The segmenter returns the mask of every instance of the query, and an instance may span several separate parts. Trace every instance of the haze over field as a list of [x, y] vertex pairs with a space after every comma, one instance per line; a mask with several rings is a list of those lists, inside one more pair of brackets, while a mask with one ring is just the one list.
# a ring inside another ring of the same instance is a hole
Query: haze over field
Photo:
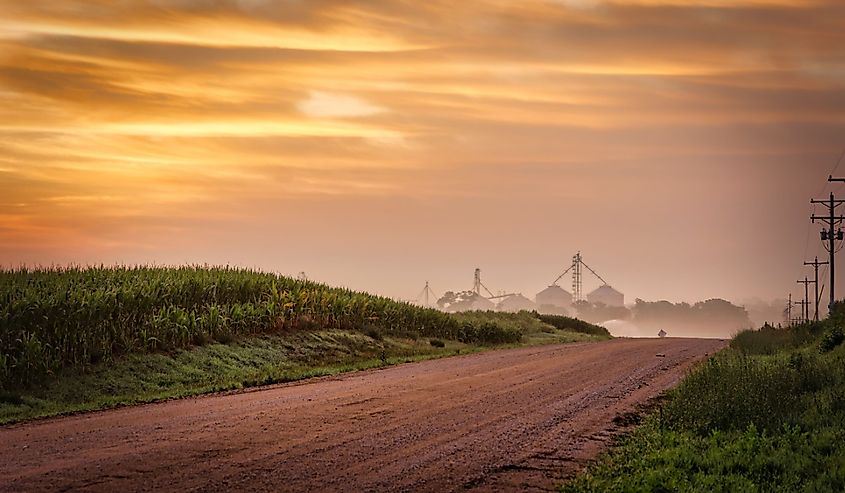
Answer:
[[576, 250], [627, 298], [680, 300], [784, 298], [799, 276], [801, 259], [823, 254], [815, 228], [808, 227], [808, 196], [822, 197], [824, 181], [842, 152], [845, 121], [845, 6], [840, 0], [595, 0], [347, 2], [337, 1], [0, 1], [0, 264], [129, 263], [205, 263], [253, 266], [406, 299], [416, 296], [427, 278], [438, 292], [470, 288], [473, 268], [482, 267], [488, 287], [534, 295], [565, 269]]

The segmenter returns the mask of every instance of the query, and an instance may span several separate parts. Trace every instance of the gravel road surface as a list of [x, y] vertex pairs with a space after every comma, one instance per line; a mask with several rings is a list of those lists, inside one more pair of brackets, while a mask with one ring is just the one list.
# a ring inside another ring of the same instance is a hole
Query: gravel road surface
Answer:
[[725, 343], [714, 339], [631, 339], [491, 351], [264, 388], [257, 390], [180, 400], [0, 427], [0, 491], [234, 491], [539, 491], [552, 489], [561, 478], [576, 471], [606, 446], [612, 436], [630, 422], [630, 414], [680, 380], [693, 363], [719, 350]]

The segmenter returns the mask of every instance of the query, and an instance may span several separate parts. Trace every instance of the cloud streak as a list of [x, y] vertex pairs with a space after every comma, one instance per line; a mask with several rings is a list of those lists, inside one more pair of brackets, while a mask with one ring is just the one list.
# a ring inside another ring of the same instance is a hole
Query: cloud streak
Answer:
[[[604, 239], [608, 224], [629, 221], [628, 255], [653, 260], [648, 248], [658, 236], [684, 245], [692, 254], [713, 261], [734, 255], [764, 229], [742, 230], [723, 212], [717, 215], [704, 197], [724, 194], [723, 203], [761, 200], [806, 176], [799, 164], [759, 191], [732, 184], [757, 182], [770, 171], [800, 162], [822, 174], [841, 149], [845, 124], [845, 5], [835, 0], [551, 0], [470, 2], [205, 0], [19, 2], [0, 0], [0, 227], [0, 263], [70, 261], [231, 261], [295, 272], [306, 269], [327, 279], [397, 295], [431, 269], [469, 269], [475, 261], [507, 264], [507, 252], [525, 249], [518, 241], [487, 238], [489, 228], [548, 228], [536, 241], [571, 250], [588, 248], [611, 259], [619, 254]], [[431, 258], [400, 276], [367, 276], [386, 256], [405, 266], [410, 258], [391, 251], [379, 225], [399, 234], [452, 235], [490, 239], [491, 251], [477, 256], [449, 255], [437, 240], [392, 244], [410, 256]], [[560, 255], [557, 247], [502, 283], [547, 282], [542, 271]], [[349, 216], [361, 225], [362, 237], [344, 245], [362, 256], [353, 266], [331, 247], [340, 232], [349, 234]], [[637, 280], [638, 272], [621, 261], [606, 263], [634, 288], [659, 297], [660, 283]], [[710, 273], [691, 268], [704, 285], [687, 284], [684, 297], [721, 294]], [[666, 279], [686, 261], [681, 251], [650, 267]], [[780, 271], [736, 289], [767, 295]], [[253, 245], [262, 234], [269, 243], [287, 245], [283, 259]], [[706, 217], [702, 228], [685, 228], [684, 217]], [[664, 217], [657, 203], [686, 203]], [[407, 222], [384, 219], [381, 209], [388, 209]], [[737, 237], [712, 243], [727, 227]], [[238, 232], [244, 243], [219, 234], [226, 229]], [[800, 248], [784, 239], [783, 255]], [[443, 285], [457, 281], [444, 273]]]

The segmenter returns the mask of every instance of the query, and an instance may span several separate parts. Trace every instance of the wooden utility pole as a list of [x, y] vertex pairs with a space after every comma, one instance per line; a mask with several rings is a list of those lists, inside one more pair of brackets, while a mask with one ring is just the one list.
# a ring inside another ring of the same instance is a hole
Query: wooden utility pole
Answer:
[[804, 284], [805, 291], [805, 295], [804, 300], [798, 303], [802, 308], [802, 318], [804, 323], [809, 322], [809, 307], [810, 303], [809, 298], [809, 286], [813, 281], [809, 280], [805, 275], [805, 280], [798, 280], [797, 282], [800, 284]]
[[[829, 294], [830, 298], [829, 305], [831, 311], [835, 300], [835, 264], [836, 242], [842, 241], [844, 236], [842, 230], [839, 226], [845, 218], [845, 217], [836, 214], [836, 208], [844, 203], [845, 200], [836, 200], [832, 192], [828, 200], [811, 200], [811, 204], [820, 204], [828, 207], [828, 214], [824, 216], [811, 215], [811, 219], [814, 224], [817, 221], [821, 222], [828, 226], [828, 230], [822, 229], [821, 234], [822, 241], [828, 243], [825, 248], [829, 253]], [[845, 181], [845, 179], [835, 179], [830, 176], [829, 181]]]
[[792, 294], [790, 293], [788, 297], [788, 300], [786, 312], [786, 321], [788, 326], [793, 326], [792, 311], [793, 304], [792, 299]]
[[820, 262], [816, 256], [814, 262], [804, 262], [804, 266], [808, 266], [812, 265], [814, 268], [814, 277], [815, 295], [814, 299], [815, 305], [815, 311], [814, 320], [819, 321], [820, 286], [819, 285], [819, 266], [824, 265], [829, 265], [829, 262]]

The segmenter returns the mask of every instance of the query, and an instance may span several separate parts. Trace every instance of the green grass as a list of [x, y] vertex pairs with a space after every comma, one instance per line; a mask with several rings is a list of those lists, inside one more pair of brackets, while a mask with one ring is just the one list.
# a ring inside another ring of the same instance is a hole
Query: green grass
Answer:
[[168, 353], [130, 355], [116, 362], [65, 371], [45, 385], [5, 392], [0, 398], [0, 423], [77, 411], [98, 409], [220, 391], [252, 387], [393, 364], [400, 361], [411, 361], [424, 357], [435, 357], [477, 350], [464, 344], [452, 342], [436, 349], [424, 341], [384, 339], [377, 341], [361, 333], [336, 331], [321, 331], [280, 336], [253, 337], [230, 344], [217, 343]]
[[331, 330], [248, 337], [227, 344], [215, 343], [190, 348], [150, 354], [130, 354], [114, 361], [63, 370], [44, 383], [0, 392], [0, 424], [47, 416], [100, 409], [304, 379], [427, 359], [472, 353], [489, 349], [600, 340], [594, 336], [542, 327], [526, 328], [526, 333], [521, 342], [502, 345], [479, 345], [439, 339], [398, 338], [377, 334], [373, 337], [359, 332]]
[[677, 388], [668, 394], [666, 403], [639, 428], [621, 439], [619, 444], [584, 473], [561, 486], [562, 492], [589, 492], [608, 491], [629, 492], [746, 491], [750, 492], [845, 491], [845, 347], [841, 343], [841, 319], [837, 316], [828, 321], [785, 329], [766, 328], [737, 334], [729, 348], [693, 370]]
[[715, 430], [707, 435], [667, 430], [655, 419], [651, 419], [621, 441], [617, 448], [582, 475], [560, 487], [562, 492], [782, 492], [840, 492], [845, 490], [845, 451], [842, 444], [845, 438], [841, 425], [816, 428], [811, 432], [802, 431], [799, 427], [785, 428], [775, 433], [764, 433], [751, 426], [742, 431], [726, 432]]

